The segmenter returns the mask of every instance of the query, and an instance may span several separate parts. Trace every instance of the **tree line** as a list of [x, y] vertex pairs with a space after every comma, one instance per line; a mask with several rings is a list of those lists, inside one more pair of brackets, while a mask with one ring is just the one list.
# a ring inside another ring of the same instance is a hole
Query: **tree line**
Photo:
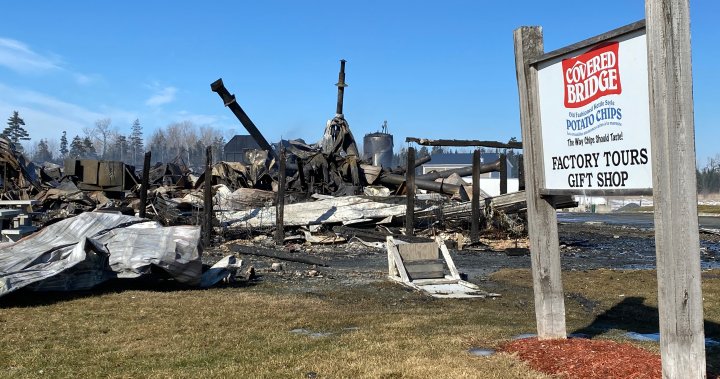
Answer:
[[221, 132], [217, 128], [206, 126], [198, 126], [189, 121], [176, 122], [154, 131], [146, 141], [140, 120], [136, 119], [129, 127], [124, 128], [113, 125], [111, 118], [97, 119], [93, 125], [82, 130], [82, 135], [68, 136], [64, 130], [58, 139], [42, 138], [31, 143], [29, 134], [25, 128], [25, 122], [15, 110], [8, 119], [6, 127], [0, 135], [14, 143], [16, 149], [36, 163], [48, 162], [60, 164], [66, 159], [93, 159], [119, 161], [138, 167], [143, 164], [144, 154], [147, 150], [152, 151], [152, 162], [162, 162], [177, 161], [192, 167], [201, 167], [205, 162], [205, 147], [213, 145], [214, 161], [222, 160], [224, 146], [226, 142]]
[[697, 178], [697, 191], [699, 194], [720, 193], [720, 154], [716, 154], [714, 158], [709, 158], [706, 164], [703, 168], [697, 168], [696, 172]]

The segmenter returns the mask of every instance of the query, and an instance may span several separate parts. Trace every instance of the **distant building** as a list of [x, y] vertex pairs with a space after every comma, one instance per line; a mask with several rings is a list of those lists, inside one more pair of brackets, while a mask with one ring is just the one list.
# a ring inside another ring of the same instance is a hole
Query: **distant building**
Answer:
[[[431, 161], [421, 166], [421, 173], [426, 174], [435, 171], [441, 171], [472, 166], [473, 153], [459, 153], [455, 154], [449, 153], [442, 153], [440, 154], [433, 154], [431, 157]], [[499, 153], [481, 153], [481, 164], [489, 164], [497, 161], [501, 154]], [[481, 174], [480, 178], [500, 178], [500, 173], [496, 171], [493, 172]], [[509, 160], [507, 160], [508, 178], [512, 178], [511, 174], [513, 166]]]
[[245, 154], [248, 150], [262, 149], [250, 135], [236, 135], [224, 146], [224, 161], [246, 163]]

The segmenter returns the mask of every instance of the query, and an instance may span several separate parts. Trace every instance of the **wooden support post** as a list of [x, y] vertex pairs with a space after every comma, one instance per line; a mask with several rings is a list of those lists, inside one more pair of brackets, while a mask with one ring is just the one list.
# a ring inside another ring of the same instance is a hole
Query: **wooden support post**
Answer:
[[211, 242], [211, 238], [213, 221], [212, 187], [212, 147], [208, 146], [206, 149], [206, 163], [204, 175], [204, 226], [203, 243], [206, 248], [210, 246]]
[[518, 166], [518, 191], [524, 191], [525, 189], [525, 183], [524, 162], [524, 155], [519, 155], [518, 158], [517, 162]]
[[506, 194], [508, 191], [508, 173], [507, 158], [505, 154], [500, 154], [500, 194]]
[[663, 378], [706, 378], [706, 367], [703, 321], [703, 302], [701, 290], [701, 276], [697, 206], [693, 101], [689, 7], [689, 0], [645, 0], [649, 87], [655, 233], [657, 264], [660, 338]]
[[479, 242], [480, 216], [480, 178], [481, 152], [477, 148], [473, 153], [472, 164], [472, 187], [471, 210], [471, 223], [470, 238], [472, 243]]
[[142, 175], [140, 195], [139, 216], [141, 218], [146, 218], [147, 199], [147, 195], [149, 184], [149, 174], [151, 162], [151, 151], [145, 152], [144, 158]]
[[407, 196], [406, 219], [405, 221], [406, 235], [414, 235], [414, 208], [416, 187], [415, 186], [415, 151], [414, 147], [409, 147], [407, 155], [406, 188]]
[[298, 173], [299, 182], [300, 182], [301, 191], [307, 191], [307, 187], [306, 178], [304, 172], [304, 165], [302, 159], [298, 157], [296, 161]]
[[539, 339], [566, 338], [565, 310], [562, 283], [556, 211], [550, 203], [540, 196], [539, 190], [543, 185], [543, 160], [541, 126], [538, 93], [538, 83], [537, 68], [528, 64], [531, 60], [543, 54], [543, 40], [541, 27], [521, 27], [514, 31], [515, 58], [519, 97], [525, 172], [527, 176], [526, 181], [527, 211], [536, 318]]
[[286, 175], [286, 155], [285, 150], [283, 147], [280, 152], [278, 174], [278, 184], [276, 204], [276, 228], [274, 237], [276, 245], [282, 245], [285, 237], [284, 228], [284, 207], [285, 197]]

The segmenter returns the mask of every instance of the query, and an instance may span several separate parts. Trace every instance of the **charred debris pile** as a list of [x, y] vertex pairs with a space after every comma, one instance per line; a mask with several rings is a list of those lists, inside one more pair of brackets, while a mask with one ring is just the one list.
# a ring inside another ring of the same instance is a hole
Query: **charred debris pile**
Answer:
[[[345, 61], [341, 61], [336, 114], [327, 122], [322, 138], [316, 144], [308, 144], [301, 140], [285, 141], [271, 146], [220, 79], [210, 85], [261, 148], [245, 151], [242, 162], [213, 161], [209, 150], [207, 165], [200, 170], [190, 168], [179, 157], [175, 161], [150, 164], [152, 156], [146, 152], [144, 167], [137, 169], [122, 162], [67, 159], [62, 167], [52, 164], [38, 166], [26, 161], [7, 140], [0, 139], [0, 158], [2, 162], [2, 201], [26, 201], [28, 216], [38, 228], [90, 211], [131, 215], [154, 220], [163, 225], [197, 225], [202, 228], [205, 244], [219, 241], [273, 233], [276, 243], [302, 240], [312, 243], [338, 243], [354, 237], [364, 240], [384, 241], [387, 236], [410, 239], [433, 236], [443, 232], [461, 233], [474, 243], [483, 230], [517, 235], [524, 234], [523, 211], [525, 207], [524, 191], [507, 193], [507, 170], [502, 156], [497, 162], [481, 165], [478, 158], [468, 167], [416, 176], [416, 168], [429, 160], [427, 156], [416, 159], [414, 147], [409, 148], [407, 163], [393, 168], [381, 154], [361, 154], [343, 112], [343, 95], [345, 87]], [[507, 148], [522, 148], [519, 142], [436, 140], [408, 138], [407, 142], [428, 146], [465, 146]], [[478, 187], [479, 174], [492, 171], [501, 172], [501, 196], [490, 197]], [[556, 204], [558, 208], [572, 206], [572, 199], [566, 198]], [[3, 220], [3, 229], [12, 228], [12, 218]], [[461, 178], [473, 176], [472, 183]]]

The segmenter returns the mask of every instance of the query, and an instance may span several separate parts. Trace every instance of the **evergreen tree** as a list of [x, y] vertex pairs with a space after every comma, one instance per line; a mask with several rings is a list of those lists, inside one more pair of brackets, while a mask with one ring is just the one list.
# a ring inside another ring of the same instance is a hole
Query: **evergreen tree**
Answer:
[[441, 154], [445, 153], [443, 147], [439, 146], [433, 146], [430, 153], [432, 155]]
[[8, 139], [13, 142], [16, 146], [16, 150], [22, 151], [22, 147], [20, 143], [21, 140], [30, 140], [28, 132], [24, 129], [25, 123], [23, 119], [19, 117], [18, 111], [13, 111], [13, 115], [8, 119], [7, 126], [0, 135]]
[[85, 156], [85, 149], [83, 143], [83, 141], [77, 134], [73, 139], [70, 146], [69, 155], [67, 155], [71, 158], [78, 159]]
[[144, 152], [143, 135], [142, 128], [138, 118], [133, 122], [129, 142], [130, 146], [130, 150], [132, 153], [132, 164], [137, 165], [140, 158]]
[[69, 152], [68, 147], [68, 143], [66, 131], [63, 131], [62, 135], [60, 139], [60, 150], [61, 158], [63, 158], [67, 156]]
[[84, 157], [92, 159], [97, 159], [97, 153], [93, 144], [90, 138], [89, 137], [85, 137], [82, 141], [82, 143], [84, 151]]
[[43, 162], [48, 162], [52, 161], [52, 153], [50, 152], [48, 144], [46, 139], [41, 139], [38, 144], [37, 149], [33, 158], [33, 161], [42, 163]]

